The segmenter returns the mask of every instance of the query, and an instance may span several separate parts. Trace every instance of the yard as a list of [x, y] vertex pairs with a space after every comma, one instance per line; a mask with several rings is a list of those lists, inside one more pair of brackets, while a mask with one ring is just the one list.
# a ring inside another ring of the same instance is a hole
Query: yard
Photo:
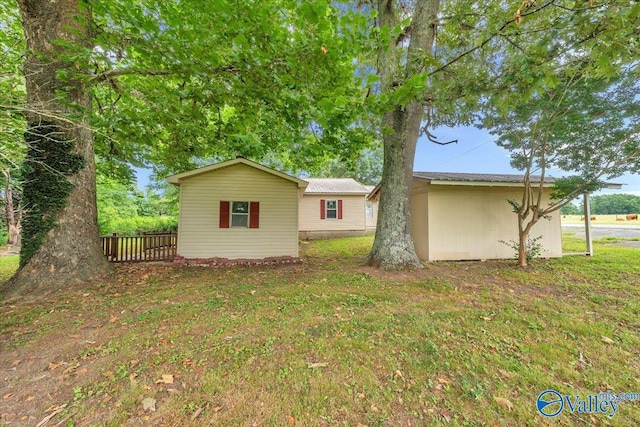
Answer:
[[[536, 397], [546, 389], [582, 396], [603, 391], [640, 392], [640, 264], [637, 250], [597, 241], [594, 259], [576, 256], [534, 262], [531, 271], [520, 271], [507, 261], [431, 263], [419, 272], [382, 272], [360, 266], [373, 240], [371, 236], [304, 243], [305, 261], [299, 265], [265, 268], [208, 269], [120, 264], [111, 277], [83, 288], [68, 287], [48, 296], [0, 302], [0, 425], [34, 425], [50, 416], [49, 425], [239, 425], [243, 426], [320, 425], [461, 425], [516, 426], [531, 425], [640, 425], [640, 402], [622, 402], [615, 415], [570, 413], [567, 408], [556, 418], [545, 419], [536, 410]], [[0, 257], [0, 280], [6, 279], [15, 267], [16, 258]], [[565, 236], [565, 251], [578, 251], [583, 241]]]

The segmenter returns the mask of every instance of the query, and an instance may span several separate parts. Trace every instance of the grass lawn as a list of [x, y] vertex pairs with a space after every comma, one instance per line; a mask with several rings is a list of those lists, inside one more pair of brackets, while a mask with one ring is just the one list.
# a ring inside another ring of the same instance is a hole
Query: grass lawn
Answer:
[[[360, 266], [372, 242], [371, 236], [304, 243], [305, 263], [294, 266], [220, 269], [119, 265], [111, 277], [84, 287], [68, 286], [51, 295], [0, 302], [0, 425], [34, 425], [53, 414], [48, 425], [313, 426], [423, 426], [640, 425], [640, 402], [621, 402], [615, 416], [570, 413], [567, 407], [557, 418], [545, 419], [536, 410], [536, 399], [543, 390], [554, 389], [563, 394], [587, 396], [601, 391], [640, 392], [640, 250], [596, 243], [596, 256], [535, 261], [529, 271], [518, 270], [508, 261], [430, 263], [418, 272], [382, 272]], [[566, 250], [578, 250], [583, 241], [565, 236]], [[7, 277], [6, 261], [0, 260], [0, 277]]]

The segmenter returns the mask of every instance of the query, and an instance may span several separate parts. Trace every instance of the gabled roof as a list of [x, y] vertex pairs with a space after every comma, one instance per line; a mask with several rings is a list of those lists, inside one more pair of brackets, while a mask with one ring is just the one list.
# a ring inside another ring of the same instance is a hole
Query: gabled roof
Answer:
[[185, 180], [202, 174], [225, 168], [239, 164], [242, 164], [276, 176], [289, 181], [296, 183], [299, 188], [304, 188], [308, 185], [307, 181], [297, 178], [262, 165], [258, 163], [248, 160], [242, 157], [237, 157], [237, 158], [185, 172], [168, 177], [167, 180], [170, 184], [179, 185]]
[[369, 192], [366, 187], [351, 178], [307, 178], [306, 180], [309, 184], [305, 190], [305, 194], [342, 194], [367, 195]]
[[[430, 172], [414, 172], [413, 177], [424, 179], [431, 181], [453, 181], [458, 182], [464, 185], [463, 183], [509, 183], [518, 184], [524, 182], [524, 175], [512, 174], [489, 174], [467, 173]], [[554, 182], [554, 177], [545, 177], [544, 182], [550, 184]], [[531, 181], [535, 182], [539, 182], [540, 176], [531, 175]]]
[[[427, 180], [432, 184], [441, 185], [482, 186], [493, 186], [514, 187], [523, 186], [524, 175], [514, 174], [491, 174], [469, 173], [431, 172], [414, 172], [412, 177]], [[367, 197], [368, 200], [374, 199], [378, 196], [380, 185], [379, 183], [370, 193]], [[544, 187], [550, 187], [554, 184], [555, 178], [546, 176], [544, 179]], [[606, 183], [604, 188], [615, 189], [620, 189], [623, 184], [615, 183]], [[539, 182], [541, 176], [533, 174], [530, 178], [533, 183]]]

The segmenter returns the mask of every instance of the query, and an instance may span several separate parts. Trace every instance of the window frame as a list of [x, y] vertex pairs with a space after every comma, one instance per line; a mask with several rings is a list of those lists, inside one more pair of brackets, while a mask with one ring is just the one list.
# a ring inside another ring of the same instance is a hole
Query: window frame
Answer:
[[[251, 201], [240, 201], [236, 200], [234, 201], [230, 201], [229, 225], [229, 228], [250, 228], [250, 221]], [[247, 213], [241, 212], [234, 212], [234, 204], [245, 203], [247, 207]], [[234, 225], [233, 217], [245, 217], [246, 225]]]
[[369, 219], [373, 219], [373, 202], [371, 201], [366, 201], [365, 206], [365, 218]]
[[[339, 219], [338, 206], [338, 200], [336, 199], [326, 199], [325, 202], [325, 218], [331, 220], [335, 220]], [[335, 207], [333, 208], [329, 208], [329, 202], [333, 202]], [[329, 214], [330, 211], [334, 211], [335, 215], [334, 217], [330, 217]]]

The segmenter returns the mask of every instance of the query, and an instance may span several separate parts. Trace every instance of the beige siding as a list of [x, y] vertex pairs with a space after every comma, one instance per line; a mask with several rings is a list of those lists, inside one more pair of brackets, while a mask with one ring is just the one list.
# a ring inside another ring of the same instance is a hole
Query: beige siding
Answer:
[[367, 202], [365, 200], [365, 220], [366, 228], [368, 231], [375, 230], [377, 225], [378, 209], [378, 202], [376, 201], [371, 201], [373, 210], [373, 215], [371, 218], [367, 218], [366, 215], [366, 204]]
[[[238, 164], [189, 178], [181, 182], [178, 245], [178, 253], [187, 258], [197, 258], [220, 257], [232, 259], [248, 258], [255, 259], [276, 256], [298, 256], [298, 186], [294, 183], [243, 164]], [[258, 229], [240, 228], [219, 228], [219, 204], [220, 200], [237, 201], [260, 201], [260, 223]]]
[[[518, 200], [521, 196], [521, 189], [500, 187], [479, 187], [473, 186], [457, 187], [430, 185], [428, 193], [428, 259], [422, 253], [421, 258], [429, 260], [459, 260], [512, 258], [515, 254], [513, 249], [499, 242], [501, 240], [508, 241], [518, 241], [517, 218], [507, 200]], [[542, 253], [542, 257], [557, 257], [562, 255], [560, 216], [556, 211], [550, 221], [543, 219], [530, 232], [531, 237], [543, 236], [540, 242], [546, 250]], [[420, 226], [413, 229], [424, 233]]]
[[425, 260], [429, 260], [429, 236], [428, 195], [427, 191], [428, 185], [426, 181], [413, 178], [412, 190], [412, 233], [416, 252], [419, 258]]
[[[305, 232], [328, 231], [365, 231], [365, 195], [316, 195], [304, 194], [300, 203], [300, 231]], [[320, 219], [320, 199], [329, 200], [343, 200], [343, 219]]]

